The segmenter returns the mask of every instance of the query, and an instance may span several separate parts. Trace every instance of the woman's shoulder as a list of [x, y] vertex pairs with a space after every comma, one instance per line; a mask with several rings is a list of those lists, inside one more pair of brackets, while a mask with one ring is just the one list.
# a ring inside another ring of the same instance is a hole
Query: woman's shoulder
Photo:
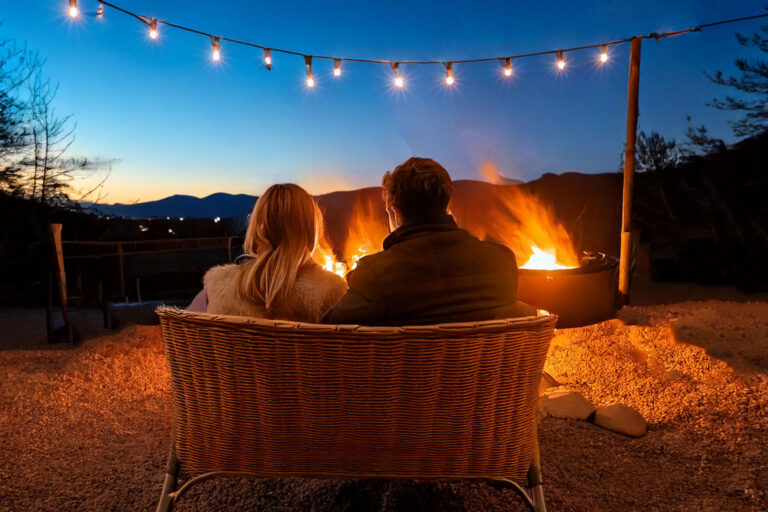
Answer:
[[234, 264], [227, 264], [211, 267], [205, 274], [203, 280], [204, 287], [207, 289], [210, 287], [219, 285], [228, 284], [239, 276], [240, 269], [240, 265]]
[[310, 262], [303, 267], [299, 273], [289, 299], [294, 316], [304, 321], [319, 323], [325, 314], [346, 292], [346, 283], [344, 279], [337, 275], [324, 269], [314, 262]]
[[300, 282], [302, 286], [321, 287], [326, 288], [332, 291], [346, 290], [346, 282], [343, 278], [336, 274], [325, 270], [317, 263], [310, 261], [301, 269], [297, 277], [297, 286]]

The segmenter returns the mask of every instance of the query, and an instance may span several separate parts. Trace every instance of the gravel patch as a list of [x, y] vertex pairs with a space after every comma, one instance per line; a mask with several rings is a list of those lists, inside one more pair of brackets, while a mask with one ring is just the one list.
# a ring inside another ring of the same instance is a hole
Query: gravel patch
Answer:
[[[647, 435], [634, 440], [582, 421], [543, 418], [539, 427], [547, 503], [552, 511], [613, 510], [768, 510], [768, 303], [739, 303], [711, 301], [625, 308], [618, 319], [583, 328], [558, 330], [545, 369], [562, 384], [558, 389], [579, 391], [596, 406], [620, 403], [637, 409], [650, 424]], [[158, 327], [133, 326], [88, 341], [75, 349], [15, 348], [0, 351], [0, 511], [153, 510], [161, 487], [168, 447], [171, 417], [170, 385]], [[372, 480], [210, 480], [193, 489], [181, 502], [178, 511], [247, 510], [278, 511], [484, 511], [523, 510], [514, 492], [482, 483]], [[4, 329], [13, 315], [0, 315]]]

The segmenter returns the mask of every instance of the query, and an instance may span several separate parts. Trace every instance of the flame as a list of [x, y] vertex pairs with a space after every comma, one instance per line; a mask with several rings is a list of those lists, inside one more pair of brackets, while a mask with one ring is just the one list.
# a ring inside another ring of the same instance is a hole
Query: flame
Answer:
[[389, 233], [387, 225], [383, 201], [359, 200], [354, 205], [348, 226], [348, 231], [344, 246], [343, 255], [346, 262], [351, 265], [350, 270], [354, 269], [361, 258], [366, 255], [379, 252], [382, 248], [382, 242]]
[[[567, 230], [556, 218], [553, 208], [543, 203], [532, 193], [527, 191], [525, 186], [481, 183], [469, 181], [456, 188], [450, 207], [457, 224], [479, 238], [493, 240], [509, 247], [515, 254], [519, 262], [525, 262], [519, 268], [536, 269], [563, 269], [579, 267], [579, 260], [576, 249]], [[337, 234], [333, 247], [324, 237], [316, 252], [316, 259], [325, 270], [344, 276], [358, 265], [359, 260], [363, 257], [380, 251], [388, 230], [383, 202], [378, 195], [360, 195], [352, 205], [335, 210], [337, 219], [342, 221], [337, 228], [343, 235]], [[491, 162], [485, 162], [482, 171], [488, 179], [500, 183], [509, 182], [495, 168]]]
[[343, 277], [350, 271], [356, 268], [360, 259], [367, 255], [376, 253], [381, 250], [383, 240], [388, 234], [383, 202], [363, 199], [357, 199], [348, 218], [346, 235], [341, 253], [341, 259], [338, 259], [335, 252], [328, 241], [324, 239], [319, 245], [316, 252], [316, 259], [326, 271], [333, 272]]
[[[546, 269], [573, 268], [579, 266], [579, 260], [575, 246], [567, 230], [557, 219], [552, 207], [543, 203], [524, 185], [493, 185], [476, 182], [467, 182], [465, 186], [456, 189], [451, 205], [452, 212], [458, 224], [480, 239], [494, 240], [505, 245], [513, 250], [519, 262], [525, 262], [520, 268], [537, 268]], [[491, 163], [486, 161], [481, 172], [487, 177], [500, 176]]]
[[553, 253], [546, 252], [535, 246], [530, 248], [532, 249], [533, 253], [526, 263], [520, 266], [520, 268], [535, 269], [545, 269], [549, 270], [575, 268], [563, 265], [557, 263], [555, 254]]

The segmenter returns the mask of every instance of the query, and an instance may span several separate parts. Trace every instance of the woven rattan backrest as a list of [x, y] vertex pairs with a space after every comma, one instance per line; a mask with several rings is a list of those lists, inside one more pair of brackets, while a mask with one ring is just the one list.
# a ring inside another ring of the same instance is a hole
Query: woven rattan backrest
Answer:
[[556, 320], [553, 316], [469, 324], [444, 324], [440, 326], [391, 328], [315, 325], [193, 313], [171, 308], [158, 308], [172, 381], [174, 413], [173, 438], [178, 458], [191, 471], [245, 471], [274, 476], [341, 476], [464, 477], [499, 476], [522, 478], [531, 462], [535, 432], [536, 390]]

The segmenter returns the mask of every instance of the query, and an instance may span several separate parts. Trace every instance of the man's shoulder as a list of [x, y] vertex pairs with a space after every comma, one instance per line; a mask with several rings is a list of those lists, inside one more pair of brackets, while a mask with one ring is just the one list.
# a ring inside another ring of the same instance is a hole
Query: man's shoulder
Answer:
[[455, 240], [457, 244], [462, 246], [480, 256], [492, 257], [512, 262], [516, 265], [515, 253], [507, 246], [494, 240], [481, 240], [466, 230], [461, 228], [451, 232], [451, 235]]

